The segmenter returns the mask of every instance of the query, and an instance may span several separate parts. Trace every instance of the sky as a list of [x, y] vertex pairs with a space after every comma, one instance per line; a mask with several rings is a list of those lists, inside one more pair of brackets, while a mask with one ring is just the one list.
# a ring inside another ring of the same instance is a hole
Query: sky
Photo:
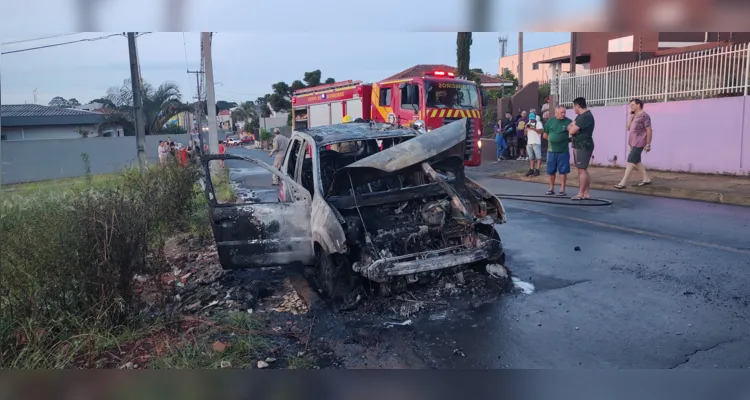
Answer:
[[[394, 33], [349, 32], [270, 33], [216, 32], [213, 38], [213, 58], [217, 100], [238, 101], [253, 100], [271, 91], [271, 84], [280, 81], [290, 83], [296, 79], [302, 79], [304, 72], [320, 69], [324, 79], [330, 77], [340, 80], [348, 79], [375, 82], [417, 64], [456, 64], [456, 32], [419, 33], [402, 32]], [[126, 37], [116, 36], [105, 40], [78, 43], [0, 56], [1, 102], [5, 104], [33, 103], [35, 89], [37, 93], [37, 104], [46, 104], [54, 97], [75, 98], [83, 104], [105, 95], [108, 88], [121, 85], [129, 76], [129, 61]], [[137, 38], [138, 51], [144, 80], [154, 85], [173, 80], [180, 86], [184, 101], [190, 101], [195, 94], [195, 74], [187, 74], [187, 70], [198, 70], [200, 61], [200, 34], [196, 32], [183, 33], [150, 33]], [[471, 51], [471, 67], [497, 74], [499, 54], [498, 36], [508, 35], [507, 54], [517, 53], [517, 32], [474, 33]], [[525, 51], [569, 41], [569, 33], [531, 33], [524, 33]], [[107, 35], [95, 32], [3, 45], [2, 52]], [[51, 36], [43, 34], [26, 34], [4, 39], [2, 43]], [[382, 46], [383, 51], [374, 51], [374, 46]]]

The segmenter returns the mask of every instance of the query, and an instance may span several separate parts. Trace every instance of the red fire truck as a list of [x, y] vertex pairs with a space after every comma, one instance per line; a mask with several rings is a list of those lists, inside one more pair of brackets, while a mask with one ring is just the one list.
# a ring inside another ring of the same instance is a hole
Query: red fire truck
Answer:
[[469, 118], [469, 130], [466, 143], [465, 166], [481, 166], [481, 149], [482, 107], [485, 101], [484, 92], [472, 81], [456, 78], [452, 71], [436, 70], [412, 77], [386, 80], [378, 83], [370, 84], [349, 80], [295, 91], [292, 99], [293, 109], [292, 121], [294, 130], [303, 130], [313, 127], [341, 123], [344, 116], [348, 116], [353, 120], [360, 118], [367, 121], [388, 122], [408, 126], [419, 120], [423, 121], [428, 132], [456, 120], [464, 118]]

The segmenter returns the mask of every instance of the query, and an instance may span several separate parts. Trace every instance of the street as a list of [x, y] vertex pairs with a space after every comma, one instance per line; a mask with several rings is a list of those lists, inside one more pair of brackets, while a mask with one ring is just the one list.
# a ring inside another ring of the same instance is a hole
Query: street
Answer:
[[[469, 368], [750, 368], [750, 336], [747, 323], [750, 280], [750, 208], [593, 190], [592, 197], [612, 200], [610, 207], [577, 207], [504, 200], [509, 222], [498, 227], [507, 253], [507, 266], [516, 280], [516, 290], [501, 295], [491, 303], [454, 310], [443, 320], [426, 315], [415, 318], [413, 326], [393, 328], [391, 332], [408, 332], [408, 338], [424, 366], [444, 369]], [[546, 191], [546, 185], [490, 178], [491, 165], [466, 172], [494, 193], [538, 195]], [[245, 173], [244, 185], [270, 186], [270, 174]], [[270, 163], [270, 159], [261, 151], [230, 147], [229, 153], [261, 157]]]

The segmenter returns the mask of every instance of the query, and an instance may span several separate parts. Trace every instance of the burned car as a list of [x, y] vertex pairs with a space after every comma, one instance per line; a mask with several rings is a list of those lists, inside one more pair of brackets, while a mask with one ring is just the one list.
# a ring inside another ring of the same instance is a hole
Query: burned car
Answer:
[[[319, 127], [292, 134], [282, 166], [278, 170], [259, 160], [226, 154], [206, 156], [202, 159], [206, 174], [206, 190], [212, 227], [221, 263], [225, 269], [296, 265], [315, 265], [324, 291], [335, 297], [351, 280], [363, 277], [386, 286], [399, 282], [406, 283], [456, 267], [472, 266], [479, 269], [488, 264], [504, 264], [504, 250], [494, 225], [506, 222], [505, 210], [499, 199], [464, 174], [464, 165], [467, 119], [462, 119], [424, 134], [412, 129], [367, 123], [353, 123]], [[212, 160], [244, 160], [278, 175], [281, 184], [272, 196], [250, 202], [220, 204], [215, 195], [209, 165]]]

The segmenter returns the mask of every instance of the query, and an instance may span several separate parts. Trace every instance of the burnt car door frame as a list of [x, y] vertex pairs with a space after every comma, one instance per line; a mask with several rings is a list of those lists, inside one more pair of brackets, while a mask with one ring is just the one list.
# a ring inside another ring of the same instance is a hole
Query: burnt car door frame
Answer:
[[[256, 159], [228, 154], [202, 156], [201, 161], [205, 176], [205, 193], [208, 204], [209, 216], [222, 267], [226, 269], [235, 269], [301, 265], [309, 265], [314, 262], [314, 253], [312, 239], [312, 228], [309, 216], [312, 206], [311, 195], [284, 172]], [[235, 160], [250, 162], [278, 176], [283, 183], [282, 191], [285, 201], [258, 203], [218, 203], [211, 178], [210, 162], [216, 160], [222, 161]]]

